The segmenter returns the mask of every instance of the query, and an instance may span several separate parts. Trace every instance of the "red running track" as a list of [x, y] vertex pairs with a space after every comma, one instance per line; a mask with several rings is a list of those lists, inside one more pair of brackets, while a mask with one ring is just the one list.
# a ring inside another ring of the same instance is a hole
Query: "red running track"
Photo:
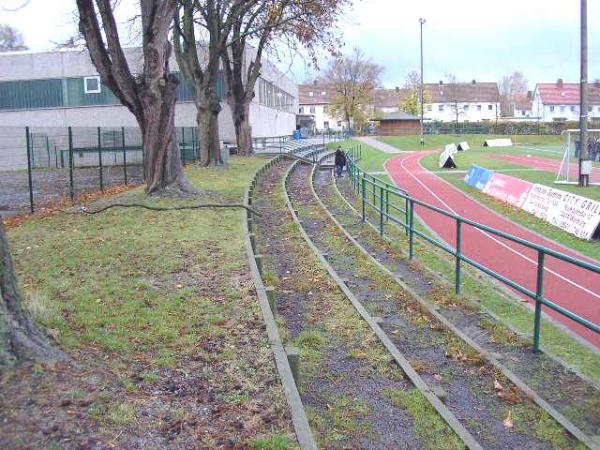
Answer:
[[[415, 198], [467, 218], [580, 259], [584, 259], [593, 263], [597, 262], [559, 244], [543, 237], [509, 220], [505, 217], [489, 209], [469, 196], [421, 166], [420, 159], [432, 152], [412, 152], [393, 158], [386, 163], [386, 169], [395, 183]], [[536, 288], [537, 260], [537, 252], [524, 246], [463, 224], [462, 253], [476, 261], [535, 292]], [[546, 255], [544, 278], [544, 294], [546, 298], [596, 323], [600, 322], [600, 274], [596, 274]], [[455, 245], [456, 227], [454, 220], [418, 205], [415, 210], [422, 220], [453, 248]], [[599, 348], [600, 336], [592, 331], [555, 312], [546, 306], [542, 310]], [[533, 304], [534, 302], [524, 295], [518, 294]]]
[[[558, 174], [560, 169], [561, 161], [553, 159], [536, 156], [532, 156], [508, 154], [494, 154], [492, 158], [506, 161], [525, 166], [527, 166], [541, 170]], [[600, 183], [600, 168], [593, 168], [590, 182]], [[578, 167], [573, 165], [570, 169], [570, 174], [575, 181], [578, 177]]]

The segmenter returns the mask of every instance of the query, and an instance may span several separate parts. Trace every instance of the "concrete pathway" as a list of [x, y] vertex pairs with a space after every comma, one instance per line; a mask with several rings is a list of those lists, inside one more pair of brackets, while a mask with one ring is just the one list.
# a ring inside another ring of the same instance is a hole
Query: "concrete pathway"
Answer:
[[393, 154], [404, 153], [408, 153], [395, 147], [380, 141], [375, 137], [369, 136], [365, 136], [363, 137], [356, 137], [355, 139], [359, 141], [386, 153]]

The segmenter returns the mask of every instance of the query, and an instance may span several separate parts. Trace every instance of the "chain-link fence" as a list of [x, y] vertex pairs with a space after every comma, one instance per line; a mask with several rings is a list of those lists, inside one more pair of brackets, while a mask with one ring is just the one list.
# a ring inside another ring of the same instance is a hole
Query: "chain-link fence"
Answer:
[[[43, 127], [2, 127], [0, 131], [0, 213], [8, 214], [25, 211], [33, 211], [37, 208], [65, 198], [73, 200], [79, 194], [104, 189], [108, 186], [138, 184], [143, 183], [143, 166], [144, 150], [140, 128], [128, 127], [71, 127], [65, 128]], [[183, 163], [198, 161], [199, 157], [197, 129], [180, 127], [175, 130]]]

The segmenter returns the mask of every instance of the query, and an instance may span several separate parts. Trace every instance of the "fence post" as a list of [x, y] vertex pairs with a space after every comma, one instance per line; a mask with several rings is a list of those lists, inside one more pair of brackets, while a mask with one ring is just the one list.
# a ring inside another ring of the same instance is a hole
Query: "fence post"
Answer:
[[97, 143], [98, 147], [99, 169], [99, 178], [100, 190], [104, 192], [103, 173], [102, 148], [101, 135], [101, 127], [97, 127]]
[[535, 299], [536, 303], [535, 308], [534, 331], [533, 335], [534, 343], [534, 352], [540, 352], [540, 343], [541, 321], [541, 313], [542, 305], [541, 301], [543, 298], [543, 284], [544, 262], [544, 254], [543, 250], [538, 250], [537, 280], [536, 287], [536, 297]]
[[409, 239], [409, 259], [413, 260], [414, 254], [414, 232], [413, 228], [414, 224], [414, 201], [411, 197], [409, 200], [409, 219], [408, 223]]
[[362, 222], [366, 222], [366, 177], [364, 173], [361, 179], [362, 191]]
[[[408, 226], [409, 220], [409, 206], [410, 208], [409, 202], [409, 198], [407, 197], [405, 197], [405, 222]], [[407, 236], [409, 233], [409, 229], [407, 226], [405, 229]]]
[[380, 230], [380, 236], [383, 237], [384, 231], [384, 208], [383, 204], [384, 198], [384, 191], [383, 187], [380, 186], [380, 215], [380, 222], [379, 226]]
[[386, 210], [386, 222], [389, 218], [387, 216], [389, 216], [389, 186], [390, 185], [386, 184], [386, 193], [385, 198]]
[[49, 169], [51, 165], [50, 158], [49, 141], [49, 140], [48, 136], [46, 134], [46, 147], [47, 153], [48, 167]]
[[73, 169], [74, 169], [73, 150], [72, 127], [68, 126], [68, 135], [69, 157], [69, 182], [70, 196], [72, 203], [74, 200], [74, 188]]
[[124, 176], [124, 184], [126, 185], [128, 184], [127, 171], [126, 151], [125, 140], [125, 128], [121, 126], [122, 140], [122, 148], [123, 156]]
[[30, 134], [29, 127], [25, 127], [26, 135], [26, 144], [28, 171], [29, 198], [30, 200], [30, 210], [32, 214], [34, 211], [33, 188], [32, 175], [31, 147]]
[[461, 254], [462, 242], [462, 222], [460, 218], [456, 218], [456, 246], [455, 277], [455, 292], [458, 296], [461, 292], [461, 260], [462, 252]]

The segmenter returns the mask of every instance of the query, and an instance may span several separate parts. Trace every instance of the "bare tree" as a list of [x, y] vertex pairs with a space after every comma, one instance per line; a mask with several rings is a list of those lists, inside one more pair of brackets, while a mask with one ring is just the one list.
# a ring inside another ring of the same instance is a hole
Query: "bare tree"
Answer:
[[[254, 6], [237, 19], [232, 28], [227, 50], [222, 55], [223, 64], [227, 85], [227, 100], [232, 112], [238, 148], [242, 154], [252, 153], [252, 133], [249, 118], [250, 104], [255, 96], [255, 86], [261, 74], [263, 56], [266, 51], [274, 49], [277, 44], [286, 47], [296, 53], [300, 46], [313, 58], [317, 46], [326, 48], [332, 52], [339, 48], [336, 24], [346, 5], [351, 4], [351, 0], [323, 0], [318, 2], [301, 0], [254, 0]], [[284, 107], [291, 107], [284, 101]]]
[[323, 77], [333, 89], [335, 93], [330, 106], [330, 111], [332, 115], [343, 118], [351, 129], [366, 122], [374, 90], [380, 85], [380, 78], [383, 68], [373, 62], [370, 58], [366, 58], [363, 52], [356, 47], [352, 54], [333, 59], [325, 72]]
[[[180, 6], [175, 10], [173, 40], [178, 65], [186, 80], [193, 88], [195, 102], [197, 109], [197, 123], [199, 132], [201, 165], [222, 164], [218, 124], [218, 118], [221, 108], [217, 87], [219, 80], [219, 75], [221, 56], [226, 49], [229, 34], [236, 21], [243, 12], [251, 8], [251, 2], [240, 0], [231, 1], [225, 0], [208, 0], [201, 2], [194, 0], [179, 0]], [[203, 36], [204, 30], [205, 42], [200, 42], [199, 37]]]
[[142, 26], [142, 44], [143, 66], [141, 74], [135, 76], [131, 71], [122, 46], [115, 19], [112, 0], [77, 0], [79, 15], [79, 29], [85, 40], [91, 59], [104, 83], [134, 115], [141, 129], [145, 151], [144, 160], [144, 176], [147, 194], [156, 194], [167, 191], [177, 193], [185, 193], [196, 192], [184, 175], [175, 130], [174, 119], [178, 80], [169, 70], [169, 58], [171, 47], [168, 37], [170, 28], [177, 5], [177, 0], [139, 0]]
[[16, 29], [6, 24], [0, 24], [0, 52], [14, 51], [23, 50], [27, 50], [28, 48], [25, 44], [21, 33]]
[[514, 71], [511, 75], [503, 76], [500, 82], [500, 100], [502, 115], [506, 117], [510, 117], [514, 116], [514, 103], [516, 94], [527, 93], [527, 81], [521, 71]]
[[461, 91], [460, 84], [457, 79], [456, 75], [452, 73], [447, 73], [445, 76], [446, 80], [445, 85], [443, 89], [445, 92], [445, 96], [450, 104], [453, 111], [455, 115], [455, 122], [458, 123], [459, 121], [459, 116], [464, 113], [463, 107], [461, 103]]
[[[420, 93], [420, 76], [417, 71], [413, 70], [407, 74], [404, 85], [403, 85], [405, 93], [400, 104], [400, 109], [410, 114], [416, 115], [420, 115], [421, 98]], [[432, 97], [431, 92], [424, 90], [423, 101], [426, 104], [431, 102]]]
[[14, 270], [9, 246], [1, 218], [0, 219], [0, 367], [12, 366], [25, 360], [59, 359], [64, 356], [61, 352], [50, 345], [46, 337], [33, 322], [24, 309], [22, 303], [22, 298]]

